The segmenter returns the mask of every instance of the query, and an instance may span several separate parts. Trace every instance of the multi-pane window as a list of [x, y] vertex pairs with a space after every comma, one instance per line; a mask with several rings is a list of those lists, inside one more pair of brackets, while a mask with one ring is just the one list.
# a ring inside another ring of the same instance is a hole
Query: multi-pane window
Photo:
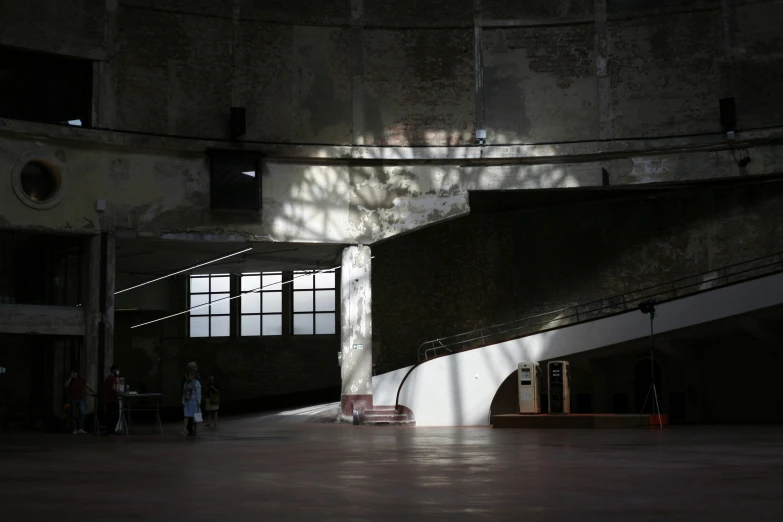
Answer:
[[209, 306], [204, 306], [190, 312], [190, 337], [221, 337], [230, 335], [230, 274], [214, 274], [210, 275], [190, 275], [190, 308], [209, 303], [216, 303]]
[[334, 270], [325, 272], [302, 271], [294, 272], [292, 310], [293, 308], [293, 331], [294, 335], [334, 334], [336, 330], [336, 274]]
[[282, 335], [282, 272], [265, 272], [263, 273], [243, 273], [241, 277], [240, 332], [240, 336], [260, 336]]

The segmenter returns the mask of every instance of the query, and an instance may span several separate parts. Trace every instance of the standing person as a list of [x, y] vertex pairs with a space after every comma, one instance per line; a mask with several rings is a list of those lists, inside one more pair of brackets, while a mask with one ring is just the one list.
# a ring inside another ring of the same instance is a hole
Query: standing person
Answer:
[[186, 377], [186, 382], [183, 387], [182, 400], [184, 415], [184, 428], [180, 435], [185, 436], [187, 435], [192, 436], [196, 436], [196, 423], [194, 419], [195, 414], [200, 411], [201, 393], [201, 386], [193, 373], [188, 373]]
[[[186, 368], [186, 374], [185, 383], [187, 380], [187, 374], [191, 374], [195, 377], [193, 378], [200, 383], [201, 381], [198, 366], [196, 362], [189, 362]], [[183, 384], [184, 386], [184, 381]]]
[[110, 369], [110, 373], [106, 378], [104, 384], [104, 398], [107, 420], [107, 435], [111, 436], [115, 434], [116, 427], [119, 421], [119, 400], [118, 396], [119, 388], [119, 381], [118, 377], [120, 373], [118, 365], [112, 365]]
[[210, 374], [206, 386], [206, 397], [205, 410], [207, 414], [207, 426], [213, 428], [217, 428], [217, 421], [220, 397], [220, 392], [219, 387], [215, 379], [214, 375]]
[[188, 375], [192, 374], [195, 380], [201, 383], [201, 381], [199, 373], [198, 366], [196, 362], [189, 362], [186, 367], [186, 371], [183, 377], [182, 384], [183, 389], [188, 381]]
[[70, 375], [64, 386], [69, 389], [69, 395], [70, 409], [73, 428], [73, 434], [85, 434], [84, 426], [85, 410], [85, 389], [89, 389], [92, 393], [96, 393], [91, 386], [86, 382], [84, 378], [80, 376], [78, 370], [73, 370]]

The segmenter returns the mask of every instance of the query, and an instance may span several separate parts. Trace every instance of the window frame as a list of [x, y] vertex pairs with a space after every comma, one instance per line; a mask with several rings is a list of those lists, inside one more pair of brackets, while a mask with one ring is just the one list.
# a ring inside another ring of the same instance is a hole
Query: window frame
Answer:
[[[238, 312], [238, 322], [237, 337], [241, 338], [264, 337], [282, 337], [285, 333], [285, 326], [284, 322], [286, 305], [284, 298], [284, 291], [285, 273], [282, 271], [274, 271], [270, 272], [250, 272], [238, 274], [239, 278], [239, 295], [252, 294], [254, 293], [259, 295], [259, 312], [252, 312], [246, 313], [242, 311], [242, 298], [239, 299]], [[264, 312], [263, 303], [264, 294], [273, 294], [276, 293], [280, 295], [280, 312]], [[264, 334], [263, 323], [264, 316], [280, 316], [280, 332], [273, 334]], [[258, 317], [259, 325], [259, 335], [249, 334], [245, 335], [242, 331], [242, 319], [245, 317], [254, 317]], [[260, 286], [258, 290], [243, 290], [242, 285], [244, 276], [258, 276], [260, 281]], [[266, 290], [263, 281], [264, 276], [280, 276], [280, 282], [269, 284], [273, 289]], [[273, 288], [278, 284], [280, 288]]]
[[[338, 305], [340, 297], [339, 288], [339, 269], [335, 268], [330, 270], [317, 269], [293, 271], [290, 293], [291, 336], [330, 336], [339, 334], [338, 322], [339, 318], [339, 313]], [[333, 309], [329, 311], [322, 310], [320, 311], [316, 309], [316, 291], [333, 290], [334, 296]], [[332, 314], [334, 318], [333, 329], [332, 333], [319, 333], [317, 330], [317, 316], [319, 315]], [[312, 333], [296, 333], [295, 328], [297, 315], [312, 315]], [[311, 293], [313, 303], [312, 310], [308, 311], [296, 311], [296, 293]], [[330, 273], [334, 274], [334, 281], [332, 287], [317, 287], [315, 276], [320, 273]], [[306, 289], [296, 289], [296, 282], [297, 278], [307, 273], [313, 277], [312, 288]]]
[[[232, 274], [228, 273], [221, 273], [217, 274], [190, 274], [188, 278], [188, 308], [190, 312], [188, 315], [188, 338], [198, 339], [199, 338], [209, 339], [231, 337], [232, 307], [229, 300], [234, 296], [231, 290], [232, 282]], [[224, 335], [213, 335], [212, 328], [212, 317], [227, 317], [229, 326], [228, 333]], [[192, 321], [194, 317], [199, 318], [206, 317], [208, 327], [206, 336], [193, 336]], [[213, 313], [212, 301], [212, 295], [223, 294], [227, 296], [219, 298], [218, 302], [228, 301], [228, 313]], [[229, 287], [227, 291], [212, 291], [212, 278], [228, 278], [229, 283]], [[194, 292], [192, 286], [193, 279], [208, 279], [208, 292]], [[206, 295], [209, 306], [197, 305], [193, 305], [192, 298], [195, 295], [201, 296]], [[207, 314], [201, 313], [194, 314], [192, 310], [193, 306], [199, 306], [207, 309]]]

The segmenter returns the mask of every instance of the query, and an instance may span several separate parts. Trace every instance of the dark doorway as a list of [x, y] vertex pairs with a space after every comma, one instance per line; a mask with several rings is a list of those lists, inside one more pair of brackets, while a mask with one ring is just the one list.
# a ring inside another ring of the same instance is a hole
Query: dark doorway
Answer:
[[630, 413], [629, 408], [628, 393], [614, 393], [612, 397], [612, 412], [616, 414], [626, 414]]
[[[655, 413], [655, 402], [651, 388], [651, 359], [646, 359], [636, 364], [634, 372], [635, 404], [635, 412], [644, 413]], [[661, 369], [659, 364], [655, 361], [654, 366], [654, 377], [659, 403], [662, 399], [663, 395]], [[663, 407], [661, 403], [661, 411]]]
[[577, 395], [576, 400], [576, 407], [574, 413], [588, 414], [593, 413], [592, 404], [592, 398], [591, 394], [582, 393]]
[[670, 394], [669, 415], [671, 420], [684, 420], [686, 416], [686, 395], [682, 392], [674, 392]]
[[7, 370], [0, 377], [0, 431], [6, 430], [61, 431], [65, 429], [68, 419], [63, 418], [64, 405], [68, 402], [67, 390], [63, 386], [71, 370], [81, 367], [79, 358], [83, 340], [79, 337], [62, 337], [12, 334], [2, 334], [0, 338], [0, 365]]

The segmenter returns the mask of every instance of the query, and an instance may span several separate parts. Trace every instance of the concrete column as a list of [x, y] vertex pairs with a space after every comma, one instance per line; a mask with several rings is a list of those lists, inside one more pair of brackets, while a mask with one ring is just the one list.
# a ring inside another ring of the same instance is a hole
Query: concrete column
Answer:
[[[99, 388], [113, 361], [115, 266], [115, 239], [113, 234], [104, 233], [92, 237], [88, 240], [83, 292], [83, 301], [85, 317], [85, 333], [82, 354], [82, 371], [88, 383]], [[95, 400], [91, 397], [87, 397], [86, 406], [88, 412], [95, 412]]]
[[115, 308], [114, 304], [115, 282], [116, 275], [115, 264], [116, 241], [114, 233], [104, 233], [102, 236], [102, 287], [101, 291], [103, 296], [102, 313], [102, 346], [100, 346], [103, 371], [101, 377], [107, 375], [114, 358], [114, 314]]
[[[102, 383], [102, 377], [99, 365], [101, 317], [101, 235], [99, 234], [90, 237], [87, 241], [85, 260], [82, 299], [84, 308], [85, 326], [85, 333], [81, 356], [81, 370], [87, 382], [99, 388]], [[93, 397], [87, 395], [85, 407], [88, 413], [95, 412], [95, 401]]]
[[372, 323], [371, 306], [372, 302], [371, 285], [371, 252], [369, 246], [352, 246], [344, 249], [342, 256], [341, 283], [341, 351], [342, 355], [341, 374], [342, 381], [341, 398], [342, 415], [351, 418], [353, 409], [370, 409], [372, 405]]

